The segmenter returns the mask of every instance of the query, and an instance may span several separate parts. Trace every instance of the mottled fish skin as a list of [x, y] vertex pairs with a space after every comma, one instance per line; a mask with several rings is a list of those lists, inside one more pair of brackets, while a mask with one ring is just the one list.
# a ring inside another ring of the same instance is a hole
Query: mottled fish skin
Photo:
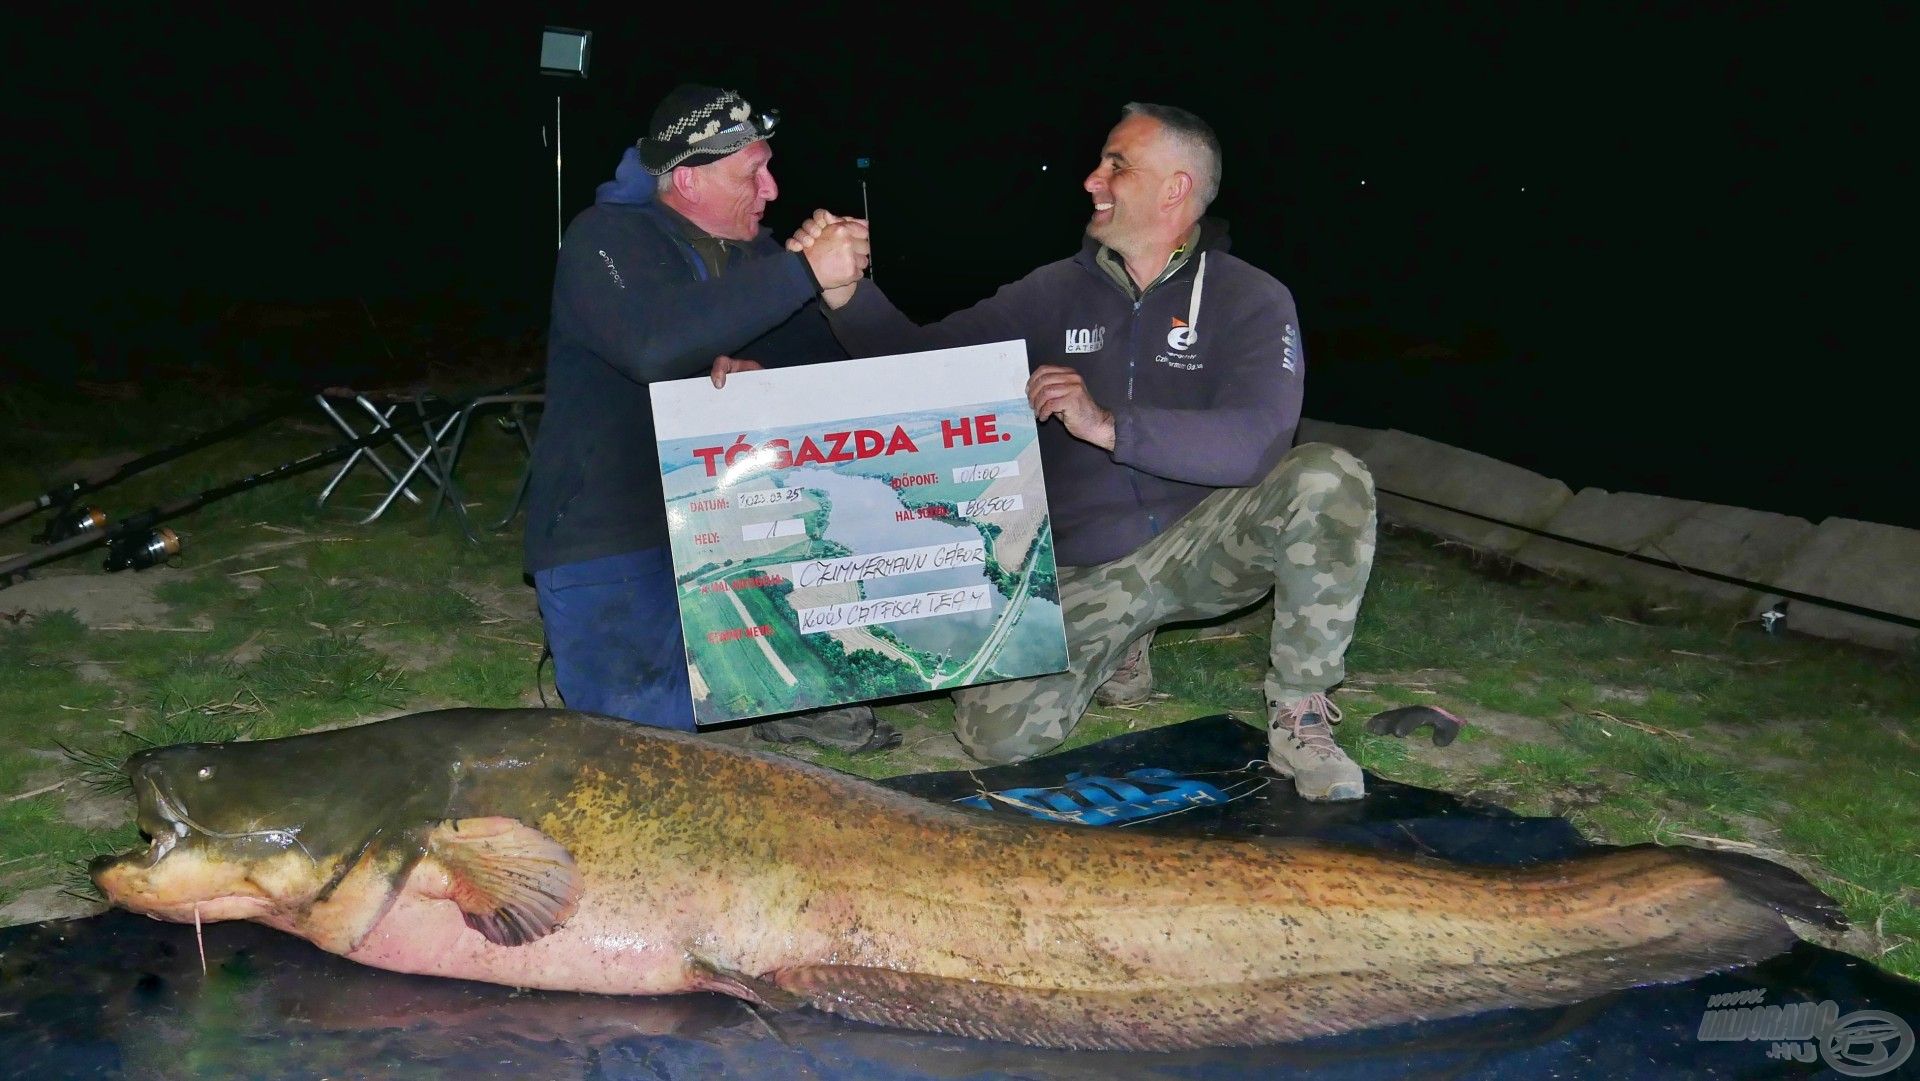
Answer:
[[[96, 864], [96, 879], [116, 903], [166, 919], [253, 918], [375, 967], [551, 989], [640, 994], [716, 990], [775, 1005], [798, 1003], [885, 1025], [1054, 1047], [1153, 1050], [1266, 1043], [1510, 1006], [1564, 1004], [1632, 985], [1684, 979], [1773, 956], [1795, 939], [1778, 911], [1833, 924], [1832, 902], [1783, 867], [1699, 850], [1643, 846], [1518, 868], [1473, 867], [1294, 840], [1166, 837], [963, 811], [789, 758], [589, 715], [551, 710], [443, 710], [282, 740], [155, 749], [133, 759], [142, 828], [156, 835], [184, 816], [193, 823], [158, 859], [153, 848]], [[497, 918], [472, 916], [473, 895], [512, 897], [518, 889], [535, 899]], [[262, 829], [298, 837], [298, 844], [262, 844]]]

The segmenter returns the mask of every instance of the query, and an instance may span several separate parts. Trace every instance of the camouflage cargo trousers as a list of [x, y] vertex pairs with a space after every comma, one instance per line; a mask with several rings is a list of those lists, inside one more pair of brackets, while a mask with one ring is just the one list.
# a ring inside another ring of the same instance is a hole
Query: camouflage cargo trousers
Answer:
[[969, 754], [988, 765], [1016, 761], [1046, 752], [1069, 737], [1098, 688], [1120, 666], [1129, 644], [1164, 624], [1221, 617], [1273, 594], [1270, 666], [1264, 684], [1267, 702], [1291, 703], [1306, 694], [1329, 689], [1345, 677], [1344, 659], [1373, 562], [1376, 539], [1375, 494], [1370, 472], [1353, 454], [1328, 444], [1308, 442], [1291, 450], [1259, 485], [1215, 491], [1166, 531], [1126, 557], [1090, 567], [1059, 567], [1058, 582], [1068, 648], [1068, 671], [1040, 677], [963, 688], [954, 692], [956, 734]]

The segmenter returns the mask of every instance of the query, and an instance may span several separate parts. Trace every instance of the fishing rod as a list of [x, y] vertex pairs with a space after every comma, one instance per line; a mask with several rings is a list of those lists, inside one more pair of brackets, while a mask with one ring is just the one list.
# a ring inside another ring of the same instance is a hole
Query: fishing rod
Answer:
[[0, 510], [0, 528], [45, 508], [58, 505], [63, 509], [30, 539], [35, 543], [52, 543], [101, 529], [106, 523], [105, 514], [93, 507], [72, 508], [72, 504], [81, 496], [122, 481], [158, 465], [238, 435], [300, 408], [310, 400], [312, 394], [304, 392], [261, 408], [229, 423], [173, 445], [127, 460], [98, 467], [90, 474], [61, 484], [34, 498]]
[[104, 570], [143, 569], [164, 561], [182, 550], [180, 538], [171, 529], [157, 528], [160, 523], [248, 489], [277, 481], [336, 461], [448, 417], [463, 407], [457, 403], [441, 403], [407, 419], [404, 425], [388, 426], [327, 449], [133, 515], [108, 529], [93, 527], [52, 544], [44, 550], [0, 561], [0, 590], [16, 583], [32, 568], [105, 543], [107, 549]]

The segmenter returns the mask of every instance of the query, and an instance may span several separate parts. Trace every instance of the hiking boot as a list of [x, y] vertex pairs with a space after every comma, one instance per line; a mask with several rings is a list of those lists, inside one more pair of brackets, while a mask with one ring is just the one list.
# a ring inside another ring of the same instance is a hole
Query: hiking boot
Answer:
[[1289, 705], [1269, 702], [1269, 762], [1276, 773], [1293, 778], [1298, 795], [1310, 801], [1358, 800], [1366, 794], [1362, 769], [1350, 759], [1331, 737], [1331, 724], [1340, 721], [1342, 713], [1323, 693], [1312, 693]]
[[756, 725], [752, 729], [757, 738], [776, 743], [811, 742], [819, 746], [849, 753], [862, 753], [897, 746], [901, 741], [901, 734], [891, 726], [879, 720], [870, 706], [853, 705], [783, 717]]
[[1153, 635], [1150, 631], [1130, 645], [1120, 665], [1110, 677], [1094, 691], [1094, 701], [1107, 705], [1133, 705], [1146, 701], [1152, 693], [1152, 677], [1150, 665], [1150, 648]]

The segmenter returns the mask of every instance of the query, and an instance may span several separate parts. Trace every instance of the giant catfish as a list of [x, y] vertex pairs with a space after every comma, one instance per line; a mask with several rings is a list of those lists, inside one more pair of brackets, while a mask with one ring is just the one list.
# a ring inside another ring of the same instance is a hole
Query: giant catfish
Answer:
[[534, 988], [644, 995], [713, 990], [772, 1007], [808, 1006], [879, 1024], [1052, 1047], [1150, 1050], [1265, 1043], [1496, 1008], [1570, 1003], [1632, 985], [1686, 979], [1776, 955], [1796, 938], [1780, 913], [1837, 928], [1844, 923], [1829, 899], [1789, 870], [1759, 859], [1651, 844], [1516, 868], [1483, 868], [1288, 839], [1191, 838], [1056, 824], [941, 805], [794, 759], [582, 713], [531, 709], [450, 709], [281, 739], [144, 749], [127, 762], [148, 848], [94, 862], [93, 878], [115, 904], [168, 921], [254, 919], [368, 966]]

